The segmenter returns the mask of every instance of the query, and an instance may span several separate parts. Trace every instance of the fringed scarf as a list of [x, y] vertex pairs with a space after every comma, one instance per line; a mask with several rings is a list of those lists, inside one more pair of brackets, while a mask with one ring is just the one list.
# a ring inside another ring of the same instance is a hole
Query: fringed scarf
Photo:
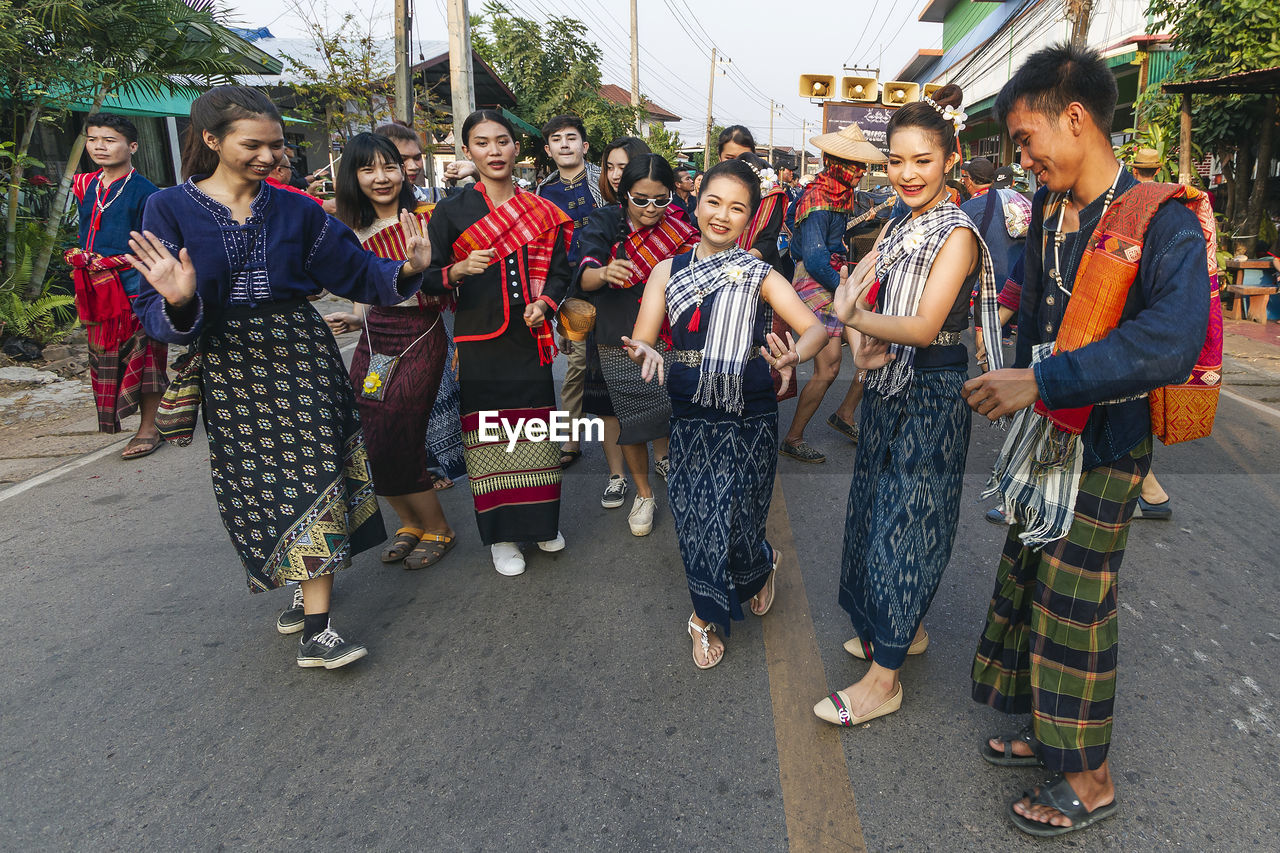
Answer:
[[[611, 255], [612, 259], [624, 259], [631, 262], [635, 270], [630, 281], [624, 285], [608, 284], [613, 289], [627, 288], [645, 284], [657, 264], [692, 248], [699, 241], [699, 232], [677, 215], [678, 206], [668, 205], [665, 216], [652, 227], [630, 231], [628, 235], [614, 245]], [[627, 221], [624, 214], [624, 228]]]
[[672, 276], [667, 285], [666, 296], [669, 318], [678, 318], [692, 307], [693, 313], [688, 325], [690, 332], [696, 332], [702, 320], [701, 305], [710, 294], [718, 293], [707, 320], [706, 338], [698, 383], [693, 399], [697, 404], [738, 414], [744, 409], [743, 371], [752, 347], [752, 333], [759, 302], [762, 283], [772, 268], [736, 245], [705, 259], [691, 258], [689, 265]]
[[124, 289], [119, 272], [132, 266], [125, 255], [105, 257], [97, 253], [73, 247], [64, 253], [64, 260], [71, 268], [75, 289], [75, 301], [79, 319], [85, 328], [89, 343], [102, 351], [115, 351], [138, 330], [140, 324], [133, 312], [131, 302]]
[[[878, 251], [876, 271], [882, 313], [886, 316], [915, 316], [937, 254], [955, 228], [969, 228], [976, 235], [981, 257], [979, 300], [980, 322], [986, 341], [1000, 341], [1000, 326], [998, 314], [998, 292], [990, 255], [970, 218], [951, 202], [942, 202], [915, 220], [908, 218], [898, 223], [883, 241]], [[891, 342], [889, 350], [896, 357], [885, 366], [869, 372], [865, 386], [891, 398], [902, 393], [911, 385], [916, 347]], [[1003, 366], [1000, 346], [988, 347], [989, 370], [998, 370]]]
[[[496, 249], [496, 256], [490, 265], [500, 263], [507, 257], [525, 247], [528, 261], [522, 281], [526, 305], [539, 300], [543, 291], [556, 243], [562, 241], [565, 251], [569, 250], [572, 234], [572, 222], [556, 205], [518, 187], [511, 199], [494, 209], [482, 182], [475, 188], [484, 195], [492, 211], [469, 228], [453, 243], [453, 260], [458, 263], [475, 250]], [[537, 342], [541, 365], [551, 364], [557, 351], [549, 322], [544, 323], [529, 330]]]

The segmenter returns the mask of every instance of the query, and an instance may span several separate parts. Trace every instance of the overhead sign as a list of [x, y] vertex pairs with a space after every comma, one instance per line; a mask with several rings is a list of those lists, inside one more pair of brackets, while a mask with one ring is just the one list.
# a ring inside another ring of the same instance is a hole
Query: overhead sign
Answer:
[[823, 104], [823, 133], [837, 132], [852, 123], [856, 123], [870, 143], [874, 145], [884, 154], [888, 156], [887, 126], [895, 108], [880, 105], [836, 102], [828, 101]]

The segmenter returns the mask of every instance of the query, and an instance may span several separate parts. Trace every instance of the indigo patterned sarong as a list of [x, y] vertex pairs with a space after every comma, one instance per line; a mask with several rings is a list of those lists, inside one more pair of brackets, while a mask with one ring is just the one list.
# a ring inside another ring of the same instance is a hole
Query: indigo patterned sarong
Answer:
[[839, 599], [865, 648], [872, 645], [874, 662], [892, 670], [900, 668], [916, 631], [930, 605], [950, 556], [955, 536], [970, 433], [970, 411], [960, 393], [967, 376], [964, 369], [917, 370], [909, 387], [892, 398], [868, 388], [861, 405], [860, 440], [856, 457], [847, 510]]
[[449, 479], [456, 480], [466, 474], [461, 429], [460, 402], [460, 386], [452, 367], [455, 350], [452, 333], [447, 330], [448, 344], [441, 380], [428, 421], [426, 432], [426, 444], [428, 455], [428, 467], [439, 467]]
[[765, 527], [770, 505], [777, 458], [777, 412], [752, 416], [680, 417], [671, 418], [669, 498], [690, 592], [697, 617], [718, 625], [727, 637], [732, 619], [744, 619], [742, 605], [762, 589], [772, 568], [773, 548], [765, 541]]

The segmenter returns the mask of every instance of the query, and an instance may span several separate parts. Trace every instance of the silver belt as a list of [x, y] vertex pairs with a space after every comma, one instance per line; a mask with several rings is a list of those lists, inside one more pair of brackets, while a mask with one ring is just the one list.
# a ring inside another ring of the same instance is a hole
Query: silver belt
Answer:
[[[694, 368], [700, 367], [703, 359], [703, 350], [681, 350], [673, 349], [664, 354], [667, 360], [676, 362]], [[759, 352], [753, 348], [745, 354], [745, 359], [748, 360], [753, 357], [759, 356]]]
[[932, 341], [931, 346], [953, 346], [961, 343], [962, 339], [962, 333], [954, 331], [940, 331], [936, 338]]

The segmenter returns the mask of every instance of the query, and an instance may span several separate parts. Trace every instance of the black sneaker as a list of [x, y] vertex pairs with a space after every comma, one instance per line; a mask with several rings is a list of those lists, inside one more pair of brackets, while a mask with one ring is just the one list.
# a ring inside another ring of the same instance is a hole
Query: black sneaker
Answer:
[[305, 621], [302, 590], [300, 586], [295, 586], [291, 606], [280, 613], [277, 618], [276, 623], [277, 631], [283, 635], [293, 634], [303, 630]]
[[604, 508], [617, 508], [623, 505], [628, 489], [628, 481], [620, 475], [611, 475], [605, 490], [602, 496], [601, 503]]
[[329, 625], [325, 630], [313, 636], [309, 641], [301, 642], [296, 660], [300, 667], [323, 667], [327, 669], [335, 669], [346, 665], [366, 656], [368, 652], [366, 647], [359, 643], [345, 640]]

